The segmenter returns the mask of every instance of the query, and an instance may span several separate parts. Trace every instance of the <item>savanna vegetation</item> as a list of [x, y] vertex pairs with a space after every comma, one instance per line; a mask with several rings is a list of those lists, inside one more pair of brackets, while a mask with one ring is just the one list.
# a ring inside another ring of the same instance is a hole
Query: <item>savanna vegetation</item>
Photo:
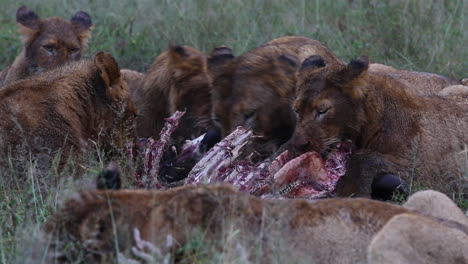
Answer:
[[[440, 73], [456, 79], [468, 78], [468, 0], [391, 0], [387, 1], [367, 0], [339, 0], [335, 1], [279, 0], [226, 1], [218, 0], [141, 0], [109, 1], [84, 0], [70, 1], [48, 0], [41, 1], [29, 0], [22, 1], [0, 0], [0, 70], [12, 62], [22, 47], [16, 27], [15, 12], [22, 3], [35, 11], [43, 18], [53, 16], [69, 18], [79, 9], [91, 14], [95, 28], [84, 57], [90, 57], [98, 51], [104, 50], [113, 54], [122, 68], [145, 71], [156, 56], [166, 49], [169, 42], [192, 46], [206, 52], [220, 45], [230, 46], [236, 54], [240, 54], [266, 41], [285, 35], [300, 35], [321, 41], [346, 61], [364, 54], [369, 55], [372, 62], [379, 62], [401, 69]], [[9, 166], [0, 168], [0, 262], [5, 263], [41, 263], [41, 254], [37, 254], [34, 239], [38, 236], [39, 227], [64, 199], [79, 190], [93, 187], [95, 176], [106, 164], [108, 160], [96, 141], [94, 153], [89, 153], [89, 161], [83, 169], [85, 175], [77, 179], [66, 177], [71, 171], [65, 168], [59, 175], [56, 167], [52, 167], [46, 179], [35, 177], [35, 163], [31, 161], [26, 177], [19, 177], [16, 171]], [[190, 251], [199, 253], [190, 255], [187, 263], [223, 262], [223, 256], [214, 256], [209, 245], [204, 245], [202, 235], [187, 246]], [[132, 173], [124, 151], [120, 159], [124, 178], [124, 187], [132, 187]], [[240, 257], [236, 261], [242, 262], [242, 250], [231, 253]], [[467, 200], [458, 202], [465, 211], [468, 207]]]

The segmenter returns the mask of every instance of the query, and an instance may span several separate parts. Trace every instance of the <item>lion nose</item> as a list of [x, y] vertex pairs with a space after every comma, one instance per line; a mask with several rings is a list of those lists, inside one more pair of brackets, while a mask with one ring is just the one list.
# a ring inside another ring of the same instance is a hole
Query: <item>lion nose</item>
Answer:
[[292, 144], [295, 150], [299, 152], [303, 152], [307, 151], [310, 147], [311, 144], [304, 136], [295, 134], [292, 141]]
[[200, 144], [199, 148], [202, 153], [204, 153], [210, 149], [217, 143], [221, 140], [221, 133], [219, 129], [217, 128], [210, 128], [206, 133]]

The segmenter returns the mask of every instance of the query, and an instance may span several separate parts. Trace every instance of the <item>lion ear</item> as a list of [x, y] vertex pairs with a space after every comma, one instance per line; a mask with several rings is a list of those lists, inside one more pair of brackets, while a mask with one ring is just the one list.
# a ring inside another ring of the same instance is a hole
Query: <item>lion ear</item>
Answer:
[[367, 71], [369, 67], [369, 60], [367, 56], [362, 56], [357, 59], [352, 60], [340, 73], [341, 75], [338, 79], [340, 84], [344, 84], [344, 87], [353, 88], [351, 89], [346, 89], [347, 92], [350, 93], [353, 98], [358, 99], [364, 96], [363, 90], [360, 88], [366, 85], [366, 78], [363, 77]]
[[117, 190], [121, 188], [121, 179], [119, 167], [117, 163], [113, 161], [108, 164], [108, 165], [105, 169], [98, 174], [96, 181], [96, 189], [101, 190]]
[[284, 73], [288, 75], [293, 74], [299, 69], [300, 64], [299, 59], [295, 56], [286, 54], [284, 55], [280, 55], [277, 59], [276, 64]]
[[363, 55], [357, 59], [352, 60], [346, 67], [343, 77], [345, 82], [349, 82], [354, 80], [360, 76], [362, 74], [368, 70], [369, 66], [369, 60], [368, 56]]
[[107, 88], [109, 88], [114, 85], [122, 81], [121, 74], [119, 67], [116, 61], [113, 56], [109, 53], [101, 51], [96, 54], [94, 60], [95, 65], [96, 65], [100, 72], [100, 76], [105, 83]]
[[206, 64], [205, 59], [202, 55], [199, 59], [197, 56], [191, 56], [191, 51], [186, 47], [179, 45], [170, 44], [168, 52], [169, 58], [169, 64], [172, 69], [172, 73], [174, 78], [179, 78], [183, 76], [191, 73], [195, 73], [206, 69]]
[[184, 47], [180, 45], [176, 45], [172, 43], [170, 44], [169, 45], [169, 52], [171, 59], [172, 63], [176, 65], [184, 62], [185, 60], [189, 55], [187, 51]]
[[39, 31], [40, 27], [39, 28], [40, 21], [39, 17], [36, 13], [25, 6], [23, 4], [17, 11], [16, 15], [16, 19], [18, 27], [18, 29], [21, 35], [23, 43], [27, 43], [30, 42]]
[[73, 15], [70, 21], [71, 21], [74, 30], [77, 34], [81, 43], [82, 47], [86, 46], [91, 36], [91, 34], [93, 27], [92, 20], [90, 16], [90, 15], [85, 12], [81, 11], [79, 11]]
[[313, 69], [321, 68], [326, 66], [324, 59], [321, 56], [317, 55], [313, 55], [304, 60], [301, 66], [300, 70]]
[[210, 71], [214, 71], [223, 65], [224, 65], [230, 62], [235, 58], [233, 54], [232, 49], [226, 46], [221, 46], [213, 49], [208, 58], [208, 67]]

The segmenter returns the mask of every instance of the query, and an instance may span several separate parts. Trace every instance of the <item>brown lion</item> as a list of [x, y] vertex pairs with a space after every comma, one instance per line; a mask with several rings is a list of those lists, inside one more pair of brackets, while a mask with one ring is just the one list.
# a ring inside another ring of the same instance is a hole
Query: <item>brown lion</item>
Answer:
[[190, 254], [198, 255], [186, 248], [192, 243], [202, 243], [202, 252], [206, 252], [212, 245], [215, 254], [221, 250], [230, 263], [243, 252], [245, 262], [260, 258], [260, 263], [270, 263], [274, 260], [284, 263], [365, 263], [367, 248], [373, 237], [389, 220], [398, 215], [416, 215], [424, 219], [431, 219], [435, 224], [452, 226], [464, 230], [462, 225], [421, 215], [404, 207], [367, 199], [330, 199], [313, 201], [299, 200], [264, 200], [236, 191], [228, 185], [207, 185], [203, 186], [186, 186], [163, 191], [137, 190], [103, 191], [91, 191], [83, 192], [71, 199], [52, 217], [44, 225], [44, 241], [51, 243], [43, 246], [49, 247], [49, 255], [63, 262], [74, 262], [78, 254], [84, 257], [86, 261], [111, 261], [116, 251], [137, 253], [138, 249], [144, 248], [153, 250], [153, 262], [158, 262], [158, 258], [167, 255], [178, 258], [183, 257], [190, 263]]
[[128, 69], [121, 69], [121, 73], [129, 88], [133, 95], [134, 91], [138, 90], [142, 79], [144, 78], [145, 74], [140, 72]]
[[[409, 92], [405, 83], [384, 73], [369, 72], [367, 56], [352, 61], [347, 65], [326, 65], [320, 56], [312, 56], [305, 61], [299, 73], [298, 96], [294, 104], [299, 120], [296, 127], [295, 135], [291, 142], [299, 152], [313, 150], [325, 153], [341, 140], [351, 140], [355, 148], [348, 164], [346, 175], [339, 180], [336, 193], [341, 196], [352, 196], [377, 197], [382, 190], [393, 184], [392, 190], [402, 183], [395, 179], [402, 179], [411, 189], [424, 188], [436, 189], [458, 198], [467, 193], [468, 183], [465, 174], [464, 160], [468, 138], [468, 106], [465, 100], [435, 96], [419, 96]], [[388, 176], [393, 179], [388, 182]]]
[[234, 57], [231, 50], [226, 47], [215, 48], [209, 58], [209, 68], [213, 77], [212, 112], [212, 119], [219, 126], [223, 138], [239, 126], [244, 126], [252, 129], [257, 138], [254, 143], [253, 149], [260, 158], [267, 157], [290, 138], [294, 130], [295, 122], [295, 116], [292, 110], [291, 105], [295, 95], [296, 72], [303, 60], [312, 55], [321, 55], [328, 64], [339, 64], [343, 63], [328, 48], [318, 41], [303, 37], [289, 36], [272, 40], [238, 57]]
[[433, 73], [401, 70], [396, 69], [390, 66], [386, 65], [375, 63], [369, 65], [369, 71], [372, 72], [385, 73], [391, 76], [391, 77], [399, 79], [399, 81], [404, 82], [409, 89], [408, 90], [416, 94], [423, 95], [433, 95], [437, 94], [447, 87], [455, 85], [460, 85], [463, 83], [460, 81], [454, 80], [445, 76]]
[[380, 263], [384, 264], [401, 263], [437, 263], [456, 264], [468, 262], [468, 228], [454, 228], [454, 226], [441, 225], [439, 221], [418, 215], [401, 214], [394, 217], [374, 236], [369, 245], [367, 259], [368, 263]]
[[16, 18], [24, 47], [13, 63], [0, 73], [0, 86], [5, 85], [14, 81], [25, 78], [31, 75], [61, 66], [68, 62], [80, 59], [82, 50], [86, 47], [93, 27], [91, 18], [87, 13], [80, 11], [73, 15], [70, 21], [57, 17], [53, 17], [45, 19], [40, 19], [36, 13], [30, 10], [24, 5], [17, 10]]
[[187, 139], [192, 139], [201, 135], [206, 129], [206, 125], [209, 121], [211, 106], [210, 100], [211, 90], [211, 80], [207, 70], [207, 63], [206, 56], [196, 49], [186, 46], [170, 45], [169, 49], [157, 57], [149, 69], [138, 82], [138, 86], [133, 90], [136, 103], [139, 107], [139, 116], [137, 119], [137, 134], [141, 137], [153, 137], [158, 138], [166, 119], [176, 111], [186, 111], [186, 113], [180, 122], [179, 127], [176, 131], [174, 136], [176, 142], [182, 142]]
[[66, 161], [71, 152], [78, 155], [90, 147], [94, 147], [92, 141], [106, 150], [111, 150], [124, 147], [127, 139], [135, 136], [133, 130], [133, 121], [136, 111], [131, 99], [129, 89], [121, 77], [119, 68], [114, 58], [108, 53], [100, 52], [95, 55], [94, 60], [74, 62], [60, 68], [56, 69], [18, 81], [4, 87], [0, 91], [0, 156], [2, 157], [10, 153], [15, 157], [20, 156], [28, 156], [28, 153], [39, 154], [52, 158], [58, 152], [62, 152], [62, 161]]

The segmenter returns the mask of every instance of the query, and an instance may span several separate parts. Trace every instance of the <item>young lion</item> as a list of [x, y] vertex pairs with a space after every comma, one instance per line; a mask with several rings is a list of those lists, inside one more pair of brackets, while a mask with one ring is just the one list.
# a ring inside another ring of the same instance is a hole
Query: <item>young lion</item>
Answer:
[[225, 46], [214, 49], [209, 59], [209, 68], [213, 77], [212, 114], [212, 119], [219, 126], [223, 138], [238, 126], [244, 126], [252, 129], [257, 138], [254, 143], [253, 148], [259, 158], [267, 157], [290, 138], [294, 130], [295, 122], [295, 116], [290, 105], [295, 95], [295, 73], [304, 59], [312, 55], [321, 55], [328, 64], [339, 64], [343, 63], [328, 48], [318, 41], [302, 37], [288, 36], [272, 40], [238, 57], [234, 57], [231, 50]]
[[5, 156], [9, 153], [15, 157], [26, 156], [30, 153], [51, 158], [60, 151], [62, 155], [62, 161], [66, 161], [68, 156], [72, 152], [78, 155], [88, 147], [90, 140], [98, 143], [107, 150], [115, 147], [124, 148], [127, 139], [134, 137], [133, 126], [133, 121], [136, 110], [131, 100], [130, 93], [126, 84], [121, 77], [119, 68], [114, 58], [108, 53], [100, 52], [95, 55], [94, 60], [74, 62], [60, 68], [56, 69], [18, 81], [4, 87], [0, 91], [0, 158]]
[[[379, 196], [382, 179], [390, 176], [403, 179], [409, 187], [419, 188], [423, 187], [439, 190], [451, 195], [466, 195], [468, 187], [464, 172], [468, 169], [464, 167], [466, 144], [468, 140], [468, 106], [465, 101], [435, 96], [418, 96], [408, 91], [405, 83], [384, 73], [369, 72], [367, 56], [352, 61], [347, 65], [326, 65], [320, 56], [314, 56], [307, 59], [299, 72], [298, 96], [294, 104], [299, 119], [292, 143], [298, 151], [315, 150], [319, 152], [326, 152], [341, 140], [348, 139], [354, 143], [355, 149], [348, 163], [346, 175], [339, 180], [336, 193], [341, 196]], [[389, 185], [399, 186], [394, 182]]]
[[[287, 263], [366, 263], [367, 248], [373, 237], [389, 220], [398, 215], [416, 215], [424, 219], [429, 218], [400, 206], [367, 199], [330, 199], [313, 201], [299, 200], [264, 200], [236, 191], [228, 185], [208, 185], [206, 186], [186, 186], [163, 191], [137, 190], [103, 191], [87, 191], [66, 202], [62, 209], [49, 219], [44, 226], [45, 241], [52, 243], [49, 248], [50, 255], [61, 261], [75, 262], [78, 254], [85, 257], [87, 261], [110, 261], [115, 251], [128, 252], [133, 246], [132, 253], [144, 244], [153, 249], [154, 258], [158, 258], [167, 254], [179, 252], [193, 241], [202, 241], [204, 251], [212, 247], [223, 252], [227, 258], [241, 249], [250, 261], [260, 257], [262, 263], [270, 263], [274, 260]], [[444, 224], [444, 221], [433, 219], [434, 223]], [[186, 250], [185, 254], [190, 255], [190, 251]]]
[[[369, 65], [369, 71], [373, 72], [384, 73], [398, 79], [406, 84], [410, 91], [420, 95], [433, 95], [437, 94], [447, 87], [455, 85], [462, 85], [462, 82], [438, 74], [425, 72], [420, 72], [400, 70], [394, 68], [383, 64], [374, 63]], [[468, 90], [468, 87], [465, 88]]]
[[30, 10], [24, 5], [17, 10], [16, 18], [24, 47], [20, 54], [16, 58], [13, 64], [4, 69], [0, 74], [0, 86], [5, 85], [17, 80], [25, 78], [33, 74], [41, 72], [58, 67], [68, 62], [80, 59], [82, 49], [86, 47], [88, 41], [91, 36], [92, 24], [91, 18], [87, 13], [80, 11], [73, 15], [70, 21], [57, 17], [53, 17], [45, 19], [40, 19], [36, 13]]
[[153, 137], [158, 138], [165, 121], [164, 119], [170, 116], [176, 111], [186, 111], [186, 113], [180, 122], [179, 128], [175, 131], [175, 141], [180, 143], [188, 139], [192, 139], [201, 135], [207, 129], [206, 124], [209, 120], [211, 106], [210, 102], [211, 86], [211, 80], [207, 72], [206, 56], [196, 49], [186, 46], [171, 45], [168, 50], [157, 57], [150, 68], [138, 82], [138, 86], [133, 91], [136, 103], [139, 107], [139, 118], [137, 118], [137, 134], [141, 137]]

